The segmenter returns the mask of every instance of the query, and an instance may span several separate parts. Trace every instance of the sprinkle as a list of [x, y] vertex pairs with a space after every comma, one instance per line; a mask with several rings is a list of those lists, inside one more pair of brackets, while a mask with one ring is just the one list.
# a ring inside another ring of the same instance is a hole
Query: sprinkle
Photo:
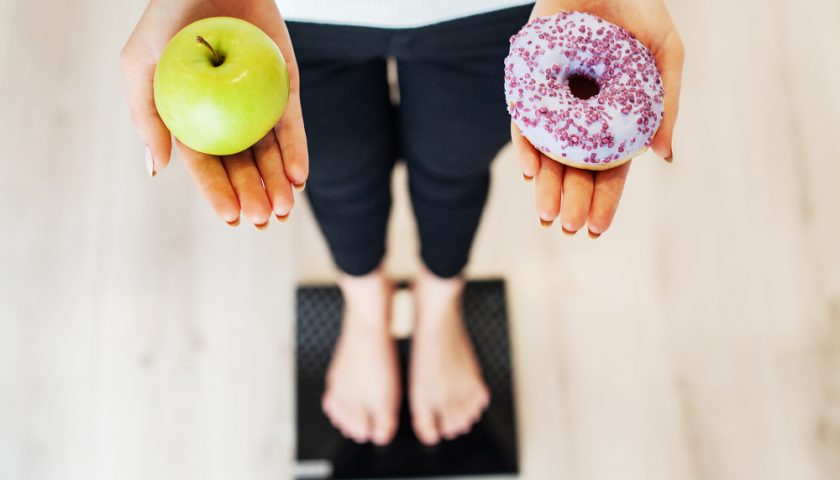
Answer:
[[[526, 24], [520, 32], [510, 38], [510, 53], [505, 62], [505, 90], [511, 115], [525, 136], [534, 144], [543, 145], [544, 151], [559, 151], [569, 161], [587, 164], [604, 164], [623, 159], [625, 151], [634, 151], [651, 140], [664, 114], [664, 95], [661, 79], [650, 51], [629, 32], [592, 15], [578, 12], [562, 12], [551, 17], [540, 17]], [[601, 89], [597, 95], [586, 100], [575, 97], [568, 88], [567, 78], [572, 75], [585, 76], [595, 81]]]

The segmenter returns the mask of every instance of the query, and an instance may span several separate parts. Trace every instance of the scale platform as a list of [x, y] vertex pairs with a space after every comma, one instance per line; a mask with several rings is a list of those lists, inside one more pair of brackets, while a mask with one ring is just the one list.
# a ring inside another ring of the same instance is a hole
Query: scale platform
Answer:
[[[391, 445], [380, 447], [369, 444], [358, 444], [341, 436], [324, 415], [320, 407], [324, 386], [324, 377], [340, 327], [343, 303], [339, 289], [333, 285], [300, 286], [297, 291], [296, 362], [296, 394], [297, 442], [295, 478], [299, 480], [330, 479], [380, 479], [481, 476], [515, 476], [518, 472], [518, 458], [505, 289], [503, 280], [468, 281], [463, 297], [465, 321], [477, 353], [485, 380], [491, 392], [491, 402], [481, 419], [468, 434], [432, 447], [424, 446], [414, 437], [405, 393], [403, 397], [398, 431]], [[405, 386], [406, 362], [410, 348], [410, 339], [398, 340], [402, 379]]]

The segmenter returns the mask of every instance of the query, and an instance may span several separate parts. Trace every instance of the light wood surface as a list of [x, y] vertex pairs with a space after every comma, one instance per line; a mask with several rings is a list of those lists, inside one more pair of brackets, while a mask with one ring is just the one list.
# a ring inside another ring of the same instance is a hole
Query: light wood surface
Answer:
[[[522, 183], [509, 149], [495, 163], [492, 195], [469, 268], [472, 276], [504, 275], [509, 281], [524, 479], [830, 480], [840, 478], [840, 166], [837, 147], [840, 136], [840, 4], [833, 0], [771, 1], [671, 1], [688, 50], [673, 166], [647, 154], [635, 160], [619, 214], [611, 230], [596, 241], [538, 227], [531, 186]], [[306, 204], [298, 205], [288, 225], [273, 224], [264, 234], [245, 224], [234, 230], [213, 217], [177, 161], [154, 180], [145, 176], [142, 145], [129, 126], [116, 58], [145, 2], [62, 2], [0, 0], [0, 253], [0, 479], [288, 479], [292, 463], [292, 292], [298, 280], [333, 279], [334, 271]], [[395, 177], [398, 200], [393, 214], [389, 268], [400, 277], [416, 271], [414, 232], [401, 170]]]

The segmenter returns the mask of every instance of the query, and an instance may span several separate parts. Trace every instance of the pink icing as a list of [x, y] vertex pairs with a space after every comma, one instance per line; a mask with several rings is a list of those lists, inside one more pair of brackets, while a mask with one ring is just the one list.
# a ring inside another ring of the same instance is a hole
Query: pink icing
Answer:
[[[528, 23], [511, 40], [510, 53], [505, 62], [505, 87], [509, 113], [522, 132], [539, 150], [561, 156], [572, 163], [583, 166], [616, 162], [650, 144], [663, 116], [664, 89], [651, 52], [629, 32], [598, 17], [581, 12], [562, 12], [554, 16], [537, 18]], [[596, 81], [600, 90], [597, 95], [585, 100], [575, 97], [569, 89], [567, 79], [572, 75], [581, 75]]]

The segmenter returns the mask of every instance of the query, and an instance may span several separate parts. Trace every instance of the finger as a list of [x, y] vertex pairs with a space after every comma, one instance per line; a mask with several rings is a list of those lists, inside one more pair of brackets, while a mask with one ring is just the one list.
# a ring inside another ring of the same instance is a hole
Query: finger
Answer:
[[289, 79], [289, 94], [285, 110], [274, 130], [283, 160], [286, 174], [291, 183], [302, 186], [308, 177], [308, 155], [300, 101], [300, 88], [299, 71], [290, 35], [283, 19], [275, 2], [266, 2], [258, 5], [255, 17], [263, 20], [259, 25], [272, 39], [278, 47], [286, 62]]
[[681, 87], [681, 79], [684, 60], [684, 47], [681, 39], [676, 31], [672, 31], [664, 41], [661, 47], [656, 53], [656, 61], [662, 80], [665, 93], [664, 104], [664, 116], [657, 132], [651, 141], [651, 146], [655, 153], [666, 160], [671, 161], [673, 157], [673, 146], [672, 142], [673, 132], [679, 108], [679, 99]]
[[560, 163], [540, 155], [540, 167], [536, 176], [536, 205], [542, 226], [549, 226], [558, 216], [560, 208], [564, 170], [564, 166]]
[[592, 204], [589, 210], [588, 225], [590, 235], [597, 237], [609, 228], [618, 206], [622, 193], [631, 162], [628, 162], [624, 165], [596, 173], [594, 181], [594, 191], [592, 197]]
[[153, 176], [167, 166], [170, 160], [172, 146], [170, 133], [159, 116], [154, 102], [153, 83], [155, 67], [154, 59], [150, 58], [146, 59], [138, 56], [133, 50], [123, 50], [121, 57], [121, 67], [131, 120], [133, 125], [148, 149], [149, 173]]
[[221, 161], [218, 157], [197, 152], [176, 141], [176, 146], [188, 172], [196, 185], [210, 204], [215, 213], [226, 222], [233, 223], [239, 220], [240, 206], [236, 195]]
[[264, 189], [260, 175], [254, 162], [251, 150], [247, 150], [230, 156], [223, 157], [222, 161], [235, 191], [245, 217], [258, 226], [263, 226], [268, 222], [271, 211], [271, 206], [267, 195]]
[[585, 225], [590, 208], [594, 186], [594, 181], [592, 172], [576, 168], [566, 168], [563, 177], [563, 197], [560, 212], [560, 216], [563, 230], [570, 233], [575, 233]]
[[271, 205], [273, 213], [279, 217], [286, 217], [290, 212], [294, 204], [294, 197], [291, 184], [286, 176], [280, 150], [273, 132], [270, 132], [253, 147], [253, 152], [259, 172], [263, 180]]
[[290, 94], [289, 100], [284, 113], [275, 129], [275, 133], [284, 162], [285, 173], [290, 182], [298, 187], [302, 187], [308, 178], [309, 170], [309, 164], [307, 142], [304, 129], [299, 96]]
[[308, 152], [300, 99], [300, 82], [299, 71], [290, 36], [284, 22], [280, 21], [282, 28], [272, 33], [272, 37], [282, 53], [287, 65], [290, 87], [286, 108], [275, 129], [277, 140], [284, 163], [285, 172], [290, 182], [301, 187], [308, 179], [309, 167]]
[[511, 139], [515, 154], [519, 162], [520, 168], [525, 179], [529, 180], [537, 174], [540, 164], [540, 157], [539, 153], [521, 133], [517, 125], [511, 120]]

